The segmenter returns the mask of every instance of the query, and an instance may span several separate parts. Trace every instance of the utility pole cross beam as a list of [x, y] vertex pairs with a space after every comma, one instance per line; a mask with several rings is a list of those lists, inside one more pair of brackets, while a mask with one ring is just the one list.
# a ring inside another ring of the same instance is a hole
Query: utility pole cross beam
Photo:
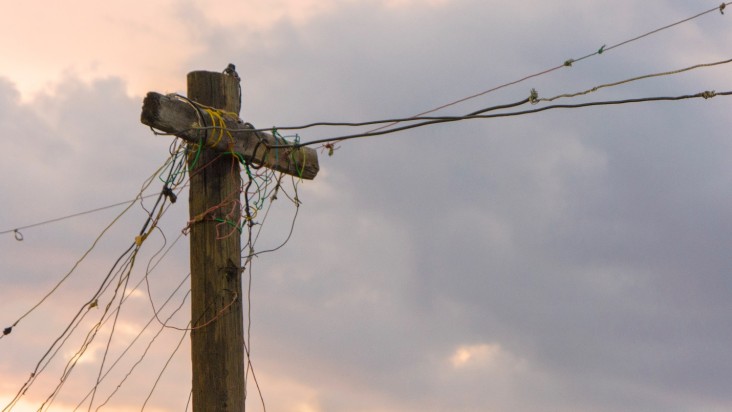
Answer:
[[243, 160], [291, 175], [310, 180], [316, 176], [319, 170], [317, 150], [307, 147], [297, 146], [271, 134], [256, 130], [250, 125], [242, 121], [236, 113], [213, 109], [198, 102], [185, 100], [176, 95], [165, 95], [149, 91], [143, 102], [141, 122], [160, 131], [173, 134], [191, 143], [202, 143], [208, 148], [221, 152], [231, 152], [243, 157]]

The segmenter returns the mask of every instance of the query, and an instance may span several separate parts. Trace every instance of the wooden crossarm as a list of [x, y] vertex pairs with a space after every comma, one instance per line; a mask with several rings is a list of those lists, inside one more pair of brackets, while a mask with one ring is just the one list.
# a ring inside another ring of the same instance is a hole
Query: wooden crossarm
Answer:
[[246, 161], [305, 179], [314, 179], [319, 170], [317, 151], [309, 147], [296, 147], [291, 143], [267, 133], [253, 130], [252, 126], [243, 122], [235, 113], [224, 112], [186, 101], [174, 95], [169, 96], [154, 92], [149, 92], [143, 102], [141, 123], [166, 133], [170, 133], [191, 143], [203, 142], [205, 146], [218, 151], [233, 153]]

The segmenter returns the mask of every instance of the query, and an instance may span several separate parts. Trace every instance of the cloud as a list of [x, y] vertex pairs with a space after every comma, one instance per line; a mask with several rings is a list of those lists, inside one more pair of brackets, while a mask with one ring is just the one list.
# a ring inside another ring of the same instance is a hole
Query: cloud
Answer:
[[[449, 362], [455, 369], [468, 368], [474, 368], [496, 366], [500, 362], [504, 360], [511, 360], [511, 355], [505, 352], [500, 344], [491, 344], [481, 343], [481, 344], [459, 345], [449, 358]], [[512, 360], [512, 363], [517, 362]]]
[[[14, 18], [7, 22], [0, 37], [0, 45], [6, 52], [9, 58], [0, 63], [0, 74], [9, 75], [17, 82], [24, 100], [28, 101], [37, 93], [47, 93], [57, 83], [64, 80], [60, 73], [71, 72], [84, 79], [97, 79], [112, 76], [123, 76], [127, 79], [126, 92], [139, 95], [156, 86], [163, 91], [175, 91], [176, 82], [167, 81], [186, 72], [177, 68], [196, 44], [180, 21], [175, 19], [176, 2], [156, 2], [137, 5], [133, 3], [100, 4], [87, 0], [76, 1], [72, 10], [65, 6], [34, 0], [19, 4], [14, 9]], [[73, 12], [73, 24], [68, 24], [68, 20], [59, 17]], [[53, 33], [51, 39], [44, 33]], [[17, 38], [23, 38], [24, 42], [17, 42]]]
[[[292, 238], [282, 250], [255, 259], [252, 274], [252, 357], [267, 403], [279, 410], [435, 411], [440, 410], [704, 410], [729, 406], [730, 337], [728, 276], [730, 149], [724, 127], [724, 99], [558, 111], [501, 120], [461, 122], [343, 143], [332, 157], [321, 155], [321, 175], [299, 186], [301, 205]], [[244, 79], [243, 118], [261, 127], [322, 120], [359, 120], [411, 115], [555, 65], [695, 12], [689, 6], [665, 5], [648, 12], [646, 3], [608, 4], [577, 2], [548, 6], [533, 2], [497, 7], [494, 2], [461, 1], [416, 8], [415, 2], [367, 2], [275, 3], [265, 19], [255, 18], [265, 3], [217, 4], [207, 8], [196, 2], [183, 3], [171, 19], [191, 29], [184, 63], [149, 63], [157, 68], [173, 66], [169, 83], [180, 89], [187, 69], [218, 70], [233, 61]], [[140, 97], [128, 97], [132, 74], [99, 76], [88, 82], [72, 71], [64, 79], [28, 101], [9, 80], [0, 84], [0, 125], [9, 136], [3, 174], [1, 190], [11, 200], [0, 219], [7, 226], [130, 197], [164, 158], [170, 139], [155, 137], [138, 124]], [[455, 114], [525, 98], [532, 87], [544, 96], [586, 89], [604, 83], [701, 62], [699, 56], [718, 56], [726, 30], [710, 15], [709, 27], [695, 22], [621, 48], [444, 111]], [[53, 284], [113, 215], [62, 224], [59, 231], [26, 231], [24, 244], [5, 238], [3, 284], [20, 292], [2, 301], [14, 314]], [[137, 210], [64, 292], [44, 313], [59, 326], [68, 314], [51, 308], [78, 306], [119, 248], [132, 240], [144, 211]], [[719, 87], [723, 67], [597, 91], [584, 100], [692, 93]], [[43, 318], [23, 323], [4, 344], [23, 336], [3, 374], [18, 381], [54, 335], [31, 336], [29, 330], [44, 330]], [[275, 206], [259, 244], [262, 250], [281, 244], [289, 232], [294, 206], [283, 198]], [[186, 271], [187, 254], [180, 249], [152, 282], [155, 303], [166, 297]], [[171, 377], [160, 391], [176, 403], [188, 394], [187, 362], [177, 358]], [[162, 366], [151, 363], [117, 399], [122, 403], [138, 401]], [[147, 299], [131, 299], [124, 337], [151, 314]], [[165, 235], [177, 234], [186, 221], [185, 207], [177, 204], [164, 228]], [[304, 141], [355, 131], [345, 128], [299, 130]], [[177, 342], [172, 332], [154, 346], [155, 359], [167, 359]], [[151, 44], [165, 44], [165, 37], [150, 31]], [[248, 408], [258, 408], [251, 384]], [[161, 247], [164, 239], [156, 234], [149, 246]], [[73, 388], [88, 391], [87, 380]]]
[[[290, 308], [259, 308], [260, 324], [287, 325], [277, 329], [278, 339], [300, 341], [299, 358], [314, 358], [349, 377], [356, 368], [362, 378], [345, 378], [417, 404], [430, 380], [422, 366], [428, 354], [452, 347], [448, 337], [505, 342], [532, 365], [537, 376], [552, 376], [565, 402], [576, 389], [586, 394], [566, 406], [598, 411], [639, 406], [661, 410], [679, 401], [673, 393], [686, 382], [684, 354], [692, 357], [698, 340], [684, 332], [691, 324], [704, 325], [703, 318], [718, 319], [716, 307], [727, 306], [718, 287], [728, 264], [717, 247], [726, 244], [725, 184], [729, 171], [719, 154], [729, 152], [722, 138], [711, 129], [693, 132], [689, 115], [713, 116], [692, 102], [675, 107], [669, 105], [563, 112], [500, 121], [443, 126], [347, 144], [323, 165], [330, 172], [323, 184], [336, 180], [341, 193], [309, 211], [304, 233], [318, 233], [317, 241], [293, 239], [294, 258], [279, 272], [280, 286], [264, 293], [266, 302], [284, 294]], [[540, 67], [536, 56], [576, 56], [595, 47], [591, 39], [577, 39], [572, 50], [558, 42], [570, 32], [549, 30], [562, 13], [588, 14], [566, 8], [543, 15], [534, 31], [548, 34], [533, 45], [515, 29], [500, 25], [514, 47], [496, 39], [480, 38], [489, 54], [477, 52], [478, 20], [485, 20], [485, 9], [474, 18], [450, 9], [437, 14], [411, 10], [430, 30], [400, 31], [408, 16], [357, 6], [343, 6], [335, 18], [315, 18], [309, 26], [281, 26], [270, 44], [233, 47], [230, 54], [260, 58], [272, 69], [263, 74], [250, 70], [247, 91], [258, 104], [245, 112], [254, 122], [288, 115], [295, 123], [316, 112], [316, 118], [368, 119], [394, 113], [412, 114], [449, 99], [456, 89], [475, 90], [477, 75], [456, 77], [455, 73], [491, 72], [490, 86]], [[618, 50], [616, 56], [526, 84], [542, 90], [574, 90], [643, 73], [643, 68], [626, 66], [642, 44]], [[531, 410], [546, 401], [564, 402], [540, 391], [535, 396], [515, 388], [514, 397], [528, 399], [522, 410]], [[382, 23], [375, 34], [345, 23], [357, 17]], [[721, 344], [725, 322], [713, 322], [702, 334]], [[658, 84], [678, 91], [693, 90], [696, 77]], [[687, 397], [688, 406], [702, 401], [706, 378], [695, 376], [703, 395]], [[464, 52], [475, 48], [469, 61], [450, 59], [450, 50]], [[667, 64], [643, 62], [646, 71], [679, 64], [675, 59]], [[593, 20], [572, 29], [594, 33]], [[622, 33], [640, 33], [647, 25], [637, 24]], [[727, 364], [725, 352], [716, 352], [714, 360]], [[294, 317], [303, 323], [293, 329], [286, 320]], [[398, 385], [405, 375], [420, 383]], [[423, 51], [442, 50], [439, 60]], [[720, 296], [713, 305], [701, 296]], [[474, 406], [490, 400], [476, 395]], [[469, 398], [480, 390], [460, 392]], [[459, 21], [463, 30], [449, 31]], [[382, 64], [368, 64], [378, 55]], [[409, 49], [420, 42], [430, 47]], [[623, 94], [614, 90], [599, 97]], [[341, 234], [328, 232], [339, 226]]]
[[[0, 125], [14, 137], [6, 146], [8, 155], [0, 168], [6, 177], [0, 187], [9, 202], [1, 219], [3, 229], [22, 226], [134, 198], [142, 183], [168, 155], [168, 142], [159, 141], [138, 123], [140, 102], [126, 95], [124, 82], [115, 77], [86, 83], [74, 77], [69, 77], [51, 93], [39, 95], [30, 102], [22, 102], [13, 84], [4, 80], [2, 84], [6, 98], [0, 103]], [[2, 269], [4, 327], [19, 319], [12, 332], [3, 339], [5, 359], [2, 374], [3, 394], [15, 393], [77, 311], [86, 314], [79, 330], [90, 331], [103, 314], [109, 294], [100, 299], [97, 308], [85, 310], [84, 305], [108, 273], [115, 275], [113, 261], [132, 241], [146, 218], [146, 212], [137, 206], [114, 226], [54, 294], [35, 310], [20, 318], [24, 312], [30, 309], [64, 277], [93, 243], [95, 238], [123, 208], [112, 209], [21, 230], [25, 240], [18, 242], [11, 236], [3, 236]], [[150, 318], [149, 301], [147, 297], [126, 304], [107, 358], [105, 351], [110, 322], [102, 327], [96, 340], [80, 358], [56, 405], [59, 410], [67, 403], [75, 405], [88, 390], [99, 372], [101, 358], [107, 359], [105, 371], [109, 369], [113, 359], [132, 341], [142, 328], [140, 320]], [[48, 366], [41, 362], [37, 381], [23, 402], [41, 402], [56, 385], [65, 365], [82, 346], [83, 333], [70, 338]], [[138, 268], [146, 263], [164, 242], [157, 231], [148, 240], [151, 251], [140, 253]], [[165, 345], [152, 347], [151, 352], [161, 359], [166, 359], [173, 344], [167, 334], [157, 339]], [[132, 367], [129, 362], [144, 349], [144, 340], [134, 346], [117, 371]], [[128, 382], [123, 390], [144, 391], [139, 383], [149, 379]], [[133, 271], [132, 285], [139, 281], [140, 269]], [[152, 288], [159, 286], [158, 280], [151, 277]], [[99, 395], [106, 395], [108, 390], [105, 384]], [[185, 325], [185, 321], [174, 319], [172, 323]], [[171, 292], [165, 280], [166, 296]], [[111, 379], [121, 380], [121, 376], [113, 374]], [[148, 330], [145, 339], [153, 339]], [[175, 224], [174, 233], [182, 226]]]

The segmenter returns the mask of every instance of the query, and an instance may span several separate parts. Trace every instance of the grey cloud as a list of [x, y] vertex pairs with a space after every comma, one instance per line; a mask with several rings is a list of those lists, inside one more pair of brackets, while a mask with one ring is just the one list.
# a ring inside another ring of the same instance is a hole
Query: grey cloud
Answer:
[[[732, 403], [727, 386], [732, 359], [725, 346], [732, 336], [729, 313], [729, 187], [728, 144], [724, 129], [724, 99], [710, 101], [558, 111], [510, 119], [463, 122], [345, 143], [332, 157], [321, 155], [322, 175], [301, 187], [302, 205], [292, 240], [284, 249], [255, 260], [252, 299], [255, 366], [313, 386], [325, 410], [593, 410], [698, 410]], [[227, 29], [199, 20], [196, 26], [206, 47], [190, 60], [191, 69], [220, 69], [235, 62], [244, 79], [243, 118], [261, 127], [324, 120], [360, 120], [412, 114], [547, 67], [656, 26], [646, 16], [689, 15], [691, 8], [644, 11], [645, 3], [588, 5], [579, 1], [543, 9], [537, 4], [511, 6], [465, 1], [439, 9], [412, 9], [389, 13], [374, 4], [346, 4], [302, 27], [283, 20], [272, 32], [253, 32], [244, 25]], [[448, 110], [451, 114], [524, 98], [533, 86], [544, 96], [588, 88], [598, 84], [679, 66], [678, 60], [663, 53], [651, 59], [649, 49], [671, 47], [661, 35]], [[71, 93], [74, 105], [87, 107], [86, 116], [106, 119], [77, 131], [86, 138], [114, 131], [106, 143], [116, 154], [108, 178], [120, 175], [127, 159], [145, 152], [150, 136], [93, 109], [105, 94], [115, 96], [116, 111], [136, 116], [139, 103], [114, 94], [119, 85], [111, 81]], [[697, 92], [716, 70], [596, 92], [585, 100]], [[448, 361], [459, 345], [498, 343], [505, 352], [503, 363], [456, 371]], [[292, 208], [286, 205], [268, 229], [274, 234], [263, 243], [275, 244], [286, 235]], [[145, 136], [134, 147], [116, 143], [126, 132]], [[305, 130], [300, 134], [305, 141], [343, 131]], [[114, 182], [131, 186], [143, 177], [135, 175]], [[698, 44], [674, 43], [673, 50], [706, 47]], [[159, 157], [148, 154], [136, 161], [151, 166]], [[60, 114], [67, 114], [54, 99], [48, 102]]]
[[[318, 359], [348, 377], [378, 376], [369, 387], [419, 406], [427, 398], [440, 409], [454, 407], [448, 395], [436, 400], [425, 393], [438, 382], [423, 369], [429, 356], [447, 356], [457, 342], [499, 342], [532, 365], [538, 375], [550, 376], [561, 396], [533, 395], [514, 387], [522, 410], [545, 410], [547, 400], [562, 408], [592, 410], [642, 409], [647, 410], [694, 410], [709, 399], [729, 403], [724, 387], [730, 359], [723, 348], [731, 327], [721, 314], [728, 305], [727, 258], [723, 250], [728, 236], [726, 143], [714, 126], [701, 126], [720, 103], [699, 108], [695, 103], [584, 110], [489, 122], [441, 126], [347, 144], [323, 165], [339, 178], [341, 196], [328, 208], [315, 201], [305, 219], [342, 225], [367, 217], [398, 230], [400, 243], [374, 256], [388, 240], [377, 234], [357, 240], [359, 245], [320, 253], [309, 244], [349, 243], [354, 234], [325, 232], [289, 246], [296, 250], [290, 273], [320, 273], [294, 289], [273, 287], [266, 295], [298, 302], [298, 313], [309, 320], [294, 336], [287, 333], [288, 312], [269, 320], [269, 310], [260, 308], [260, 328], [279, 323], [276, 336], [301, 342], [300, 356]], [[299, 34], [287, 29], [278, 52], [247, 46], [240, 52], [280, 59], [274, 71], [292, 75], [290, 83], [253, 85], [250, 91], [264, 95], [272, 87], [283, 100], [267, 108], [266, 118], [302, 112], [316, 101], [314, 112], [324, 117], [352, 119], [411, 114], [445, 99], [456, 89], [475, 90], [476, 67], [510, 79], [538, 67], [537, 59], [510, 60], [543, 53], [575, 55], [582, 50], [555, 48], [561, 35], [546, 31], [540, 42], [512, 48], [507, 35], [484, 55], [473, 51], [468, 64], [449, 55], [477, 48], [480, 26], [455, 7], [419, 28], [397, 34], [408, 16], [386, 18], [371, 37], [341, 13], [336, 21], [324, 17]], [[607, 58], [606, 68], [591, 60], [576, 70], [585, 84], [593, 85], [665, 66], [644, 60], [641, 67], [629, 48]], [[692, 79], [655, 89], [653, 82], [597, 94], [599, 99], [672, 90], [688, 93]], [[570, 74], [560, 73], [510, 90], [523, 93], [530, 87], [560, 91], [583, 89]], [[494, 400], [478, 384], [464, 387], [460, 410], [480, 410]], [[372, 284], [388, 299], [377, 306], [357, 305], [357, 286]], [[332, 295], [345, 295], [332, 311], [317, 310]], [[368, 21], [381, 21], [379, 10], [352, 10]], [[390, 267], [392, 256], [404, 255], [410, 264]], [[560, 17], [535, 22], [534, 34]], [[341, 260], [351, 271], [334, 271], [331, 263]], [[468, 68], [475, 71], [464, 79], [452, 75]], [[494, 99], [517, 99], [506, 91]], [[380, 282], [385, 275], [399, 278], [388, 284]], [[578, 31], [593, 33], [590, 21]], [[399, 379], [411, 380], [413, 385], [399, 386]], [[505, 23], [499, 30], [518, 33]], [[398, 86], [384, 89], [387, 79]], [[473, 14], [489, 13], [486, 6]], [[636, 33], [646, 25], [633, 24]], [[249, 77], [257, 82], [256, 70]]]

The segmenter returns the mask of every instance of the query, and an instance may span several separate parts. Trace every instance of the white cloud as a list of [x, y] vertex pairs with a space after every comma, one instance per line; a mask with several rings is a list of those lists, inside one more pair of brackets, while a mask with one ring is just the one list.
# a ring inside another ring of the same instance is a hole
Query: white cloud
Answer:
[[498, 357], [501, 356], [503, 351], [500, 345], [496, 344], [476, 344], [472, 345], [462, 345], [458, 347], [450, 358], [450, 361], [454, 368], [469, 367], [475, 367], [481, 365], [491, 364], [496, 362]]
[[418, 7], [424, 7], [424, 6], [436, 8], [439, 7], [446, 7], [452, 3], [455, 5], [453, 1], [449, 0], [382, 0], [382, 2], [387, 8], [391, 8], [412, 9]]

